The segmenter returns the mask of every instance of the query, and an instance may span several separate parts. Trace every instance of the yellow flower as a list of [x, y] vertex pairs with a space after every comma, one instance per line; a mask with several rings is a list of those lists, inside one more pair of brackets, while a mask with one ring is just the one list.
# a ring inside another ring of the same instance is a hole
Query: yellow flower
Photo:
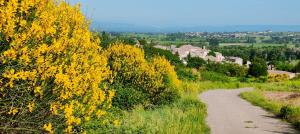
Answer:
[[51, 134], [55, 133], [53, 131], [52, 124], [50, 123], [47, 124], [43, 124], [45, 125], [43, 127], [45, 131]]
[[14, 115], [18, 113], [18, 109], [16, 108], [11, 108], [9, 112], [7, 113], [11, 115], [11, 114]]
[[97, 110], [96, 115], [98, 118], [106, 114], [106, 111], [101, 110]]
[[36, 87], [35, 86], [34, 92], [35, 96], [43, 96], [43, 94], [42, 87], [38, 87], [40, 86]]
[[113, 90], [109, 90], [108, 93], [109, 91], [108, 100], [111, 101], [112, 99], [115, 95], [115, 91]]
[[51, 103], [50, 106], [50, 110], [52, 114], [57, 115], [58, 114], [58, 110], [59, 104], [55, 103]]
[[15, 60], [17, 56], [16, 53], [16, 51], [12, 49], [10, 49], [6, 51], [2, 54], [6, 57], [8, 58], [12, 58], [10, 59]]
[[120, 126], [120, 121], [118, 120], [114, 120], [113, 123], [115, 126]]
[[70, 126], [66, 126], [68, 127], [63, 131], [66, 133], [71, 133], [72, 131], [72, 129], [73, 127], [69, 125]]
[[30, 102], [27, 106], [29, 110], [29, 112], [32, 112], [35, 106], [35, 104], [33, 100], [32, 102]]

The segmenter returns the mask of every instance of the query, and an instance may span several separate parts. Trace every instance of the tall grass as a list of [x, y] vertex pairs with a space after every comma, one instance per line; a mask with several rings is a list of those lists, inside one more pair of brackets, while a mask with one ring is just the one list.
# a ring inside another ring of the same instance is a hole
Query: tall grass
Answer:
[[210, 132], [209, 129], [205, 123], [206, 109], [205, 105], [197, 100], [196, 98], [184, 98], [173, 104], [168, 106], [165, 106], [151, 110], [147, 110], [139, 108], [125, 114], [123, 125], [122, 127], [127, 128], [131, 128], [126, 132], [132, 133], [130, 132], [153, 133], [171, 134], [194, 133], [201, 133], [205, 134]]
[[166, 105], [161, 106], [148, 109], [145, 109], [141, 106], [137, 107], [130, 111], [118, 111], [114, 113], [120, 116], [112, 115], [113, 119], [111, 120], [120, 120], [121, 124], [118, 126], [108, 126], [104, 128], [97, 124], [100, 124], [104, 121], [100, 120], [96, 121], [86, 124], [88, 133], [99, 133], [100, 131], [104, 133], [147, 133], [170, 134], [195, 133], [206, 134], [210, 133], [210, 128], [205, 124], [206, 110], [206, 106], [201, 102], [198, 99], [197, 93], [193, 95], [190, 91], [191, 94], [184, 93], [181, 99], [172, 104]]
[[97, 124], [103, 123], [103, 120], [99, 120], [91, 122], [88, 124], [86, 124], [87, 132], [90, 133], [99, 133], [100, 131], [104, 133], [147, 133], [170, 134], [177, 134], [194, 133], [205, 134], [210, 133], [210, 129], [206, 124], [205, 119], [207, 114], [205, 104], [199, 100], [199, 93], [203, 92], [210, 89], [233, 89], [248, 86], [250, 85], [242, 83], [236, 82], [222, 82], [200, 81], [202, 82], [183, 81], [181, 89], [181, 98], [172, 104], [155, 107], [149, 109], [145, 109], [142, 107], [137, 107], [130, 111], [117, 111], [110, 117], [114, 118], [110, 120], [118, 120], [122, 123], [118, 126], [109, 126], [103, 127]]
[[266, 83], [257, 83], [253, 84], [254, 87], [259, 90], [264, 91], [291, 91], [300, 92], [300, 80], [291, 80], [289, 81], [280, 82]]

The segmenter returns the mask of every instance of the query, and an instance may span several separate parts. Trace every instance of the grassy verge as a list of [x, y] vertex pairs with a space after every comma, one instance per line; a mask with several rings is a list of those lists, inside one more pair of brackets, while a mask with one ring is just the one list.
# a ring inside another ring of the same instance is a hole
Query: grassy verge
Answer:
[[165, 105], [149, 109], [145, 109], [141, 107], [137, 107], [131, 111], [113, 110], [110, 120], [115, 120], [120, 122], [120, 124], [107, 126], [103, 125], [106, 120], [96, 120], [85, 125], [88, 133], [97, 133], [101, 132], [106, 133], [157, 133], [170, 134], [193, 133], [206, 134], [210, 133], [210, 129], [206, 124], [205, 119], [207, 114], [205, 104], [199, 101], [199, 93], [209, 89], [216, 89], [221, 88], [226, 89], [231, 89], [248, 86], [246, 84], [242, 84], [238, 82], [232, 82], [228, 83], [218, 82], [205, 81], [203, 82], [183, 82], [182, 89], [181, 98], [173, 104]]
[[[103, 120], [99, 120], [91, 122], [88, 124], [86, 124], [87, 132], [90, 133], [96, 133], [100, 132], [107, 133], [161, 133], [166, 134], [173, 133], [171, 134], [188, 133], [197, 133], [206, 134], [210, 133], [210, 129], [208, 127], [205, 122], [206, 112], [206, 105], [199, 101], [198, 96], [198, 90], [189, 90], [189, 92], [183, 92], [181, 98], [177, 101], [172, 104], [156, 107], [149, 109], [145, 109], [142, 107], [137, 107], [130, 111], [119, 111], [115, 110], [115, 114], [110, 116], [114, 118], [109, 120], [119, 120], [121, 125], [115, 126], [107, 126], [103, 129]], [[187, 82], [185, 85], [189, 85]]]
[[256, 89], [253, 91], [249, 92], [245, 92], [241, 94], [241, 97], [247, 100], [253, 104], [254, 105], [259, 106], [265, 109], [266, 110], [271, 112], [282, 119], [283, 119], [291, 123], [296, 126], [297, 129], [300, 129], [300, 107], [292, 104], [289, 104], [284, 101], [277, 101], [268, 99], [264, 94], [264, 92], [268, 91], [285, 92], [299, 92], [300, 87], [299, 80], [297, 81], [290, 81], [278, 83], [271, 83], [256, 85]]

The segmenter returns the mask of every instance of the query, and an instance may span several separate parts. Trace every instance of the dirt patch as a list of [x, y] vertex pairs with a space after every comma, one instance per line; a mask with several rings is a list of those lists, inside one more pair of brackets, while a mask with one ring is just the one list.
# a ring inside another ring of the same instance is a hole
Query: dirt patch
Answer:
[[290, 105], [293, 105], [300, 106], [300, 93], [298, 92], [284, 92], [270, 91], [266, 91], [265, 90], [264, 95], [268, 100], [278, 101], [278, 102]]

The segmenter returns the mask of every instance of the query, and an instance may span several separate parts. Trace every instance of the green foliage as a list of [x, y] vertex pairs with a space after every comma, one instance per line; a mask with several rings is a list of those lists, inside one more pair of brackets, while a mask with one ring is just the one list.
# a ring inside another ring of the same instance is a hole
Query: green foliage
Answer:
[[294, 72], [300, 73], [300, 60], [297, 65], [296, 65], [294, 69], [296, 71]]
[[207, 54], [210, 56], [214, 56], [215, 58], [216, 54], [216, 53], [212, 51], [211, 51]]
[[[240, 57], [246, 61], [250, 61], [254, 59], [254, 57], [262, 58], [263, 59], [267, 61], [282, 61], [295, 60], [300, 58], [300, 55], [299, 50], [295, 50], [295, 48], [291, 48], [287, 47], [287, 48], [280, 46], [268, 46], [268, 44], [261, 44], [261, 47], [251, 47], [250, 45], [238, 46], [231, 46], [217, 47], [213, 47], [209, 48], [213, 51], [216, 51], [221, 53], [225, 56], [233, 56]], [[259, 44], [255, 44], [254, 46], [258, 45]]]
[[113, 106], [123, 109], [129, 110], [133, 108], [134, 106], [138, 105], [142, 105], [147, 106], [149, 102], [148, 102], [146, 98], [148, 98], [147, 94], [141, 91], [142, 90], [137, 90], [136, 88], [128, 86], [120, 86], [122, 85], [115, 87], [116, 93], [115, 99], [114, 97], [113, 100]]
[[192, 69], [190, 69], [183, 67], [177, 67], [176, 70], [177, 74], [179, 78], [179, 79], [183, 80], [194, 81], [199, 80], [199, 76], [198, 74], [193, 72]]
[[226, 76], [223, 74], [218, 73], [210, 71], [205, 71], [201, 72], [201, 80], [208, 81], [218, 81], [225, 82], [229, 82], [230, 79]]
[[255, 58], [252, 62], [252, 63], [249, 68], [249, 75], [256, 77], [265, 76], [268, 74], [267, 69], [268, 69], [267, 66], [266, 61], [262, 59], [258, 58]]
[[275, 62], [276, 71], [277, 70], [279, 70], [293, 72], [295, 70], [295, 66], [294, 65], [287, 62], [283, 62], [277, 61], [279, 62]]
[[138, 40], [141, 46], [142, 44], [143, 46], [147, 44], [147, 40], [145, 39], [140, 39]]
[[167, 88], [169, 89], [162, 89], [162, 93], [161, 91], [158, 95], [152, 97], [153, 104], [156, 105], [162, 105], [171, 104], [180, 98], [179, 92], [180, 91], [171, 89]]
[[171, 64], [175, 66], [183, 66], [183, 65], [178, 56], [176, 56], [169, 51], [160, 49], [158, 48], [153, 47], [149, 45], [145, 45], [143, 48], [143, 49], [145, 53], [146, 58], [149, 59], [156, 56], [160, 56], [164, 57], [169, 61], [170, 61]]
[[226, 63], [219, 63], [209, 62], [206, 67], [206, 68], [208, 71], [212, 71], [223, 74], [227, 76], [234, 77], [244, 77], [247, 73], [247, 68], [236, 64]]
[[107, 48], [113, 41], [112, 37], [111, 37], [110, 33], [106, 32], [102, 32], [97, 35], [100, 37], [101, 41], [100, 46], [104, 48]]
[[215, 38], [210, 38], [208, 41], [210, 46], [219, 46], [219, 39]]
[[198, 69], [206, 64], [206, 61], [204, 59], [197, 57], [188, 57], [187, 62], [187, 67], [193, 68], [197, 68]]

